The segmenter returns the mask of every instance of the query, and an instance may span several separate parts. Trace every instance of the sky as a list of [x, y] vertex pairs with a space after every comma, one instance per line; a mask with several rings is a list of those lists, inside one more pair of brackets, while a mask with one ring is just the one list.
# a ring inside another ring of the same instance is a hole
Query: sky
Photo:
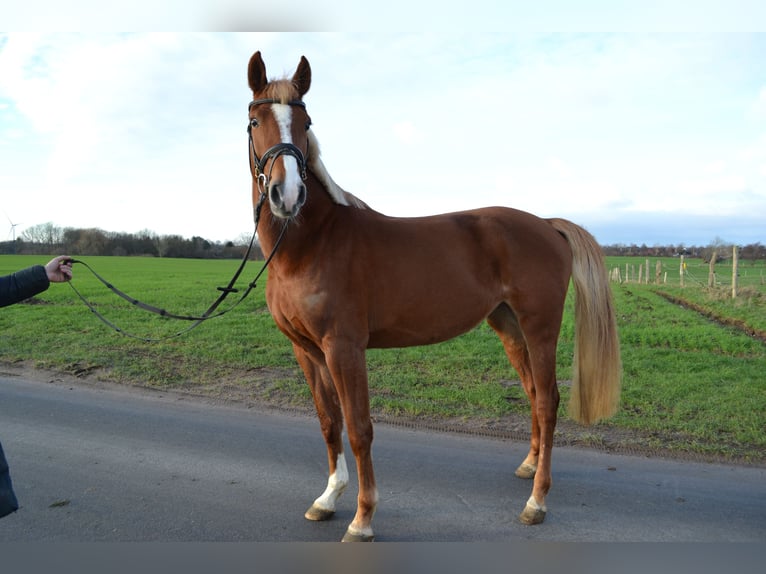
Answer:
[[254, 51], [261, 50], [269, 77], [291, 75], [303, 54], [312, 67], [312, 86], [305, 99], [328, 171], [338, 183], [384, 214], [409, 217], [494, 205], [512, 206], [545, 217], [563, 217], [585, 226], [602, 244], [705, 245], [721, 240], [742, 245], [766, 241], [766, 34], [716, 31], [474, 31], [455, 26], [422, 30], [316, 32], [180, 33], [0, 33], [0, 242], [31, 226], [49, 222], [61, 227], [96, 227], [108, 231], [135, 232], [144, 230], [227, 242], [252, 233], [251, 185], [247, 159], [247, 62]]

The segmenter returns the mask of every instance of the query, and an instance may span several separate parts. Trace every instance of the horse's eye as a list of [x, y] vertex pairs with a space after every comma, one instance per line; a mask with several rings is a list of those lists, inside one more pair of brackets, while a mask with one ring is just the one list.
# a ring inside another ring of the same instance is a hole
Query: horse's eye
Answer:
[[307, 132], [310, 128], [312, 124], [312, 122], [310, 119], [306, 121], [305, 128]]
[[249, 123], [251, 128], [252, 127], [255, 128], [259, 126], [258, 121], [256, 118], [252, 118]]

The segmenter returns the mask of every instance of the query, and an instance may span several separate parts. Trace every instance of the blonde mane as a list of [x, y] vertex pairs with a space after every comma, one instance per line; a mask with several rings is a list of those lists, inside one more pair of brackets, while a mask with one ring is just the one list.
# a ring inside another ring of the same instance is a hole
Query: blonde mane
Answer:
[[308, 135], [309, 144], [307, 162], [309, 168], [324, 186], [331, 197], [337, 204], [354, 207], [361, 209], [368, 209], [367, 204], [349, 192], [345, 191], [332, 179], [327, 170], [320, 157], [320, 147], [317, 139], [312, 130], [309, 130]]

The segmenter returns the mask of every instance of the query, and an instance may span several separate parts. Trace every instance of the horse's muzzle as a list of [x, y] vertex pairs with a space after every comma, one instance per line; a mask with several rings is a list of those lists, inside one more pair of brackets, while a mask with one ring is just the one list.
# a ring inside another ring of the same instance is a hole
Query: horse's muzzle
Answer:
[[301, 182], [297, 184], [290, 194], [286, 192], [285, 185], [281, 182], [273, 182], [269, 187], [268, 196], [272, 214], [283, 219], [291, 219], [295, 218], [306, 201], [307, 195], [306, 186]]

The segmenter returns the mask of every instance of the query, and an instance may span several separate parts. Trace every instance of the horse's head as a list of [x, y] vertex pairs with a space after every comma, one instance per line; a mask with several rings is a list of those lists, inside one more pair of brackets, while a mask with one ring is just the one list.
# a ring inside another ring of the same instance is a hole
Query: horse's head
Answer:
[[301, 98], [310, 90], [311, 70], [306, 58], [302, 57], [294, 76], [290, 79], [268, 81], [260, 52], [256, 52], [251, 58], [248, 68], [248, 81], [254, 97], [249, 107], [250, 158], [253, 175], [253, 202], [257, 203], [262, 193], [267, 194], [272, 214], [281, 218], [288, 219], [295, 218], [306, 200], [306, 160], [308, 153], [308, 132], [311, 122]]

